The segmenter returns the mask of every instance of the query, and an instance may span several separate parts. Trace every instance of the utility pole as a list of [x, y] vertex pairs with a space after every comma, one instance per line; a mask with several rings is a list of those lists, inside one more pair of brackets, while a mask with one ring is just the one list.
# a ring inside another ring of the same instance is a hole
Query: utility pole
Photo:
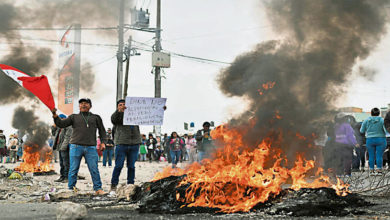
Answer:
[[[157, 0], [157, 17], [155, 37], [155, 50], [156, 52], [160, 52], [161, 50], [161, 0]], [[155, 72], [155, 98], [161, 98], [161, 67], [157, 67], [156, 65], [155, 69], [154, 74]], [[154, 133], [157, 135], [159, 135], [161, 131], [161, 126], [154, 126]]]
[[73, 72], [73, 111], [74, 113], [79, 111], [78, 99], [79, 99], [80, 82], [81, 78], [80, 79], [81, 73], [81, 24], [75, 24], [74, 27], [75, 32], [75, 37], [74, 42], [76, 42], [76, 44], [74, 44], [74, 48], [75, 60]]
[[118, 64], [117, 67], [117, 91], [116, 98], [117, 100], [122, 99], [123, 91], [123, 55], [124, 35], [124, 20], [125, 0], [120, 0], [119, 15], [118, 39], [118, 43], [119, 45], [117, 55]]
[[124, 90], [123, 97], [126, 98], [127, 96], [128, 84], [129, 68], [129, 64], [131, 55], [132, 37], [133, 36], [129, 36], [128, 43], [128, 47], [126, 51], [126, 57], [127, 55], [126, 64], [126, 71], [125, 75]]

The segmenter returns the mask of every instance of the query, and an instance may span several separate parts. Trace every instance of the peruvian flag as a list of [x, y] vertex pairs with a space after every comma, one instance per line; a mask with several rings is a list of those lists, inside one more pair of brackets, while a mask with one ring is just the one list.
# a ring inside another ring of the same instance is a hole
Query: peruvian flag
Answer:
[[21, 86], [28, 90], [36, 96], [51, 110], [55, 108], [55, 104], [47, 77], [43, 75], [39, 77], [32, 77], [13, 67], [7, 65], [1, 64], [0, 65], [0, 70], [1, 70], [8, 76], [14, 80]]

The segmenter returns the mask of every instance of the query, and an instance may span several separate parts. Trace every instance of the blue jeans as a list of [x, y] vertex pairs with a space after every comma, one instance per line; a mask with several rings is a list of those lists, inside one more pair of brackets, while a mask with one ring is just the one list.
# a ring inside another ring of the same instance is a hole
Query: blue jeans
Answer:
[[176, 151], [171, 150], [170, 152], [172, 161], [172, 168], [174, 168], [176, 164], [177, 164], [180, 159], [181, 155], [181, 151], [180, 150]]
[[86, 146], [71, 144], [69, 153], [70, 161], [70, 166], [68, 178], [68, 188], [73, 189], [77, 182], [77, 178], [81, 160], [84, 155], [90, 173], [92, 178], [93, 184], [93, 189], [96, 191], [102, 189], [102, 183], [100, 178], [100, 174], [98, 168], [98, 155], [97, 151], [96, 146]]
[[108, 165], [111, 166], [112, 164], [112, 158], [114, 151], [113, 147], [109, 147], [111, 148], [106, 148], [103, 152], [103, 166], [106, 166], [107, 162], [107, 158], [108, 160]]
[[386, 138], [381, 138], [377, 137], [379, 138], [367, 138], [366, 143], [367, 149], [369, 156], [369, 166], [371, 170], [373, 170], [375, 165], [375, 159], [376, 161], [377, 167], [378, 169], [382, 169], [383, 163], [383, 154], [386, 148]]
[[139, 145], [116, 145], [115, 154], [115, 166], [113, 172], [111, 181], [111, 185], [115, 185], [114, 186], [118, 185], [119, 181], [119, 177], [122, 169], [123, 168], [125, 159], [127, 159], [127, 165], [128, 171], [127, 180], [127, 184], [134, 184], [135, 174], [135, 163], [138, 157], [139, 147]]
[[146, 161], [146, 155], [148, 154], [140, 154], [140, 161]]

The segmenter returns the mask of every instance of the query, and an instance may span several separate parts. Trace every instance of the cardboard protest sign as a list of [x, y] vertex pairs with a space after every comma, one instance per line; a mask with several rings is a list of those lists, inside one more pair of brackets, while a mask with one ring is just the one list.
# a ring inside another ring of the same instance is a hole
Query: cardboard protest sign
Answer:
[[164, 107], [166, 103], [166, 98], [160, 98], [138, 97], [126, 97], [126, 101], [125, 104], [127, 108], [124, 113], [124, 117], [123, 124], [126, 125], [162, 125], [164, 116]]

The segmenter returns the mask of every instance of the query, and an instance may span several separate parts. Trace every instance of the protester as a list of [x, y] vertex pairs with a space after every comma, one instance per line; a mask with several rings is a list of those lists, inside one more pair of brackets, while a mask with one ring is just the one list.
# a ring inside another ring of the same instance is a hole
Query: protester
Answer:
[[211, 135], [210, 127], [210, 123], [208, 122], [204, 122], [203, 125], [203, 129], [197, 131], [196, 137], [198, 154], [198, 160], [199, 162], [203, 160], [205, 158], [209, 157], [211, 152], [214, 150], [214, 147]]
[[23, 156], [23, 149], [24, 147], [23, 148], [24, 143], [23, 145], [24, 142], [22, 137], [18, 137], [18, 144], [17, 157], [17, 161], [21, 161]]
[[195, 163], [193, 162], [197, 161], [196, 152], [196, 141], [193, 134], [191, 132], [188, 136], [188, 139], [185, 146], [187, 151], [188, 151], [189, 159], [189, 163]]
[[375, 174], [374, 166], [375, 168], [375, 161], [377, 166], [376, 174], [383, 174], [382, 168], [383, 164], [383, 152], [385, 151], [387, 143], [386, 142], [386, 130], [384, 124], [384, 119], [378, 115], [380, 115], [380, 110], [377, 108], [373, 108], [371, 111], [371, 117], [370, 117], [364, 121], [360, 129], [360, 132], [365, 134], [366, 138], [366, 143], [367, 149], [369, 156], [369, 162], [370, 174]]
[[101, 137], [99, 136], [98, 135], [96, 148], [98, 155], [98, 162], [101, 162], [102, 161], [103, 151], [103, 150], [105, 150], [100, 147], [102, 142], [101, 141]]
[[337, 151], [335, 155], [336, 159], [335, 169], [336, 175], [340, 176], [342, 175], [351, 176], [352, 162], [352, 158], [353, 150], [354, 146], [357, 146], [357, 142], [354, 133], [353, 129], [349, 123], [347, 118], [344, 113], [337, 113], [335, 120], [335, 126], [334, 130], [335, 134], [335, 148]]
[[9, 154], [10, 158], [10, 162], [15, 163], [17, 162], [17, 153], [19, 144], [18, 142], [18, 138], [17, 134], [14, 134], [10, 136], [10, 138], [8, 146]]
[[353, 126], [354, 132], [357, 142], [358, 145], [357, 146], [355, 149], [356, 153], [356, 157], [354, 162], [353, 160], [353, 170], [359, 171], [363, 171], [364, 173], [366, 161], [366, 139], [364, 134], [360, 133], [360, 129], [362, 125], [362, 123], [360, 122], [356, 122]]
[[[69, 170], [70, 166], [69, 151], [69, 145], [73, 130], [71, 125], [65, 128], [60, 128], [53, 124], [52, 129], [52, 135], [54, 136], [53, 145], [53, 152], [57, 150], [59, 152], [60, 166], [60, 175], [59, 179], [55, 180], [55, 182], [67, 182], [68, 180]], [[59, 118], [64, 119], [66, 118], [66, 116], [60, 113]]]
[[106, 138], [106, 132], [102, 120], [100, 116], [92, 113], [90, 111], [92, 104], [91, 100], [87, 98], [83, 98], [79, 100], [79, 105], [80, 113], [71, 115], [65, 119], [60, 119], [56, 113], [56, 109], [52, 110], [54, 121], [57, 127], [61, 128], [65, 128], [69, 126], [73, 126], [73, 130], [70, 143], [70, 167], [68, 179], [68, 189], [75, 189], [77, 181], [77, 176], [82, 158], [84, 155], [93, 183], [93, 188], [98, 196], [106, 193], [102, 189], [102, 184], [98, 167], [98, 155], [96, 149], [96, 131], [98, 130], [101, 140], [101, 148], [104, 150]]
[[3, 163], [3, 157], [6, 157], [7, 153], [6, 148], [7, 148], [6, 137], [3, 133], [3, 130], [0, 130], [0, 163]]
[[158, 136], [157, 138], [156, 136], [156, 149], [154, 153], [155, 157], [157, 161], [160, 161], [160, 158], [163, 153], [161, 139], [162, 138]]
[[169, 144], [170, 137], [168, 137], [167, 133], [165, 133], [163, 138], [163, 142], [164, 154], [165, 154], [169, 164], [170, 162], [171, 164], [171, 157], [170, 153]]
[[110, 128], [108, 128], [107, 131], [107, 142], [106, 147], [103, 151], [103, 167], [106, 167], [108, 161], [108, 166], [111, 167], [112, 165], [112, 159], [114, 152], [114, 142], [112, 138], [112, 132]]
[[135, 125], [123, 125], [124, 111], [126, 108], [125, 104], [125, 100], [122, 99], [117, 102], [117, 110], [111, 115], [111, 120], [115, 127], [115, 142], [116, 146], [115, 153], [115, 165], [112, 176], [111, 183], [111, 191], [115, 191], [117, 186], [119, 182], [119, 177], [124, 164], [125, 159], [127, 159], [127, 170], [128, 168], [127, 177], [127, 184], [134, 184], [135, 174], [135, 163], [138, 157], [139, 147], [141, 143], [141, 136], [139, 126]]
[[146, 135], [142, 134], [142, 139], [139, 151], [140, 155], [140, 161], [146, 161], [146, 157], [148, 150], [147, 152], [146, 143]]
[[149, 137], [146, 143], [146, 144], [148, 151], [147, 157], [148, 157], [150, 163], [153, 159], [156, 160], [156, 159], [152, 157], [156, 157], [154, 156], [154, 152], [156, 148], [157, 140], [152, 136], [154, 135], [150, 133], [148, 137]]
[[172, 168], [176, 168], [177, 164], [180, 159], [181, 153], [181, 151], [184, 146], [184, 141], [180, 138], [176, 132], [172, 132], [169, 143], [170, 150], [172, 161]]

